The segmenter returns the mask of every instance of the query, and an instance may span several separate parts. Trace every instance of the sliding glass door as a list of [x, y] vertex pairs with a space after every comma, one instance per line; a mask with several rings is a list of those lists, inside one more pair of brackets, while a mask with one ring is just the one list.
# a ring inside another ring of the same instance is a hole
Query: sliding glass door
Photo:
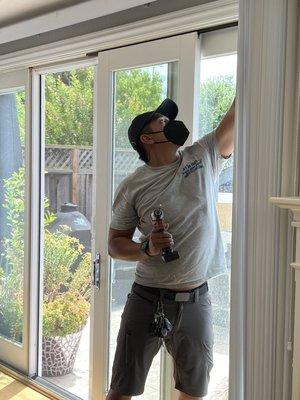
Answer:
[[[198, 41], [197, 34], [194, 33], [105, 52], [99, 54], [99, 86], [98, 90], [99, 108], [99, 122], [97, 139], [101, 142], [99, 149], [103, 151], [101, 167], [104, 189], [98, 189], [98, 204], [96, 208], [96, 223], [102, 233], [96, 246], [103, 255], [101, 288], [99, 294], [99, 306], [101, 303], [101, 312], [95, 315], [95, 323], [102, 327], [103, 347], [107, 350], [101, 355], [103, 362], [99, 374], [106, 378], [99, 390], [103, 393], [107, 391], [111, 376], [111, 372], [116, 346], [116, 339], [120, 324], [122, 311], [135, 276], [135, 263], [109, 259], [107, 255], [107, 239], [111, 210], [111, 206], [115, 191], [121, 181], [142, 164], [128, 140], [127, 131], [132, 119], [138, 114], [155, 109], [166, 97], [173, 98], [179, 105], [181, 118], [193, 129], [193, 107], [194, 79], [196, 79], [195, 62]], [[167, 399], [172, 397], [172, 363], [163, 348], [154, 359], [147, 380], [144, 393], [136, 398], [146, 400]], [[136, 229], [133, 240], [139, 241], [140, 232]]]
[[95, 202], [93, 196], [94, 172], [93, 158], [94, 150], [94, 104], [95, 66], [89, 62], [82, 65], [69, 65], [36, 71], [38, 78], [38, 88], [40, 92], [40, 161], [40, 220], [39, 241], [40, 245], [39, 266], [39, 344], [37, 377], [43, 379], [44, 383], [66, 396], [75, 396], [84, 400], [89, 400], [90, 364], [90, 328], [92, 272], [92, 220]]
[[[172, 89], [171, 85], [177, 85], [177, 80], [178, 61], [170, 63], [155, 64], [150, 66], [122, 70], [114, 72], [113, 80], [114, 84], [113, 93], [113, 158], [112, 169], [113, 173], [112, 186], [113, 196], [119, 183], [137, 168], [143, 164], [130, 144], [126, 133], [131, 121], [137, 114], [154, 109], [167, 97], [171, 95]], [[117, 335], [121, 321], [121, 314], [135, 277], [135, 262], [126, 262], [119, 260], [111, 260], [110, 313], [109, 364], [110, 380], [112, 366], [116, 345]], [[144, 394], [136, 398], [147, 400], [158, 399], [160, 395], [161, 352], [154, 359], [147, 381]], [[133, 240], [138, 241], [139, 233], [137, 228]], [[128, 97], [128, 86], [133, 89]]]
[[[106, 152], [106, 165], [101, 168], [106, 176], [106, 192], [102, 194], [102, 207], [106, 207], [105, 219], [100, 219], [98, 225], [108, 228], [113, 196], [119, 183], [142, 164], [128, 142], [127, 131], [130, 122], [134, 116], [145, 111], [154, 109], [165, 97], [172, 97], [179, 105], [179, 118], [185, 121], [192, 133], [188, 145], [214, 129], [219, 123], [231, 104], [236, 92], [235, 83], [237, 56], [237, 28], [233, 27], [200, 35], [192, 34], [179, 37], [105, 52], [99, 54], [99, 84], [100, 119], [98, 141], [102, 132], [109, 132], [110, 136], [102, 139], [102, 147]], [[214, 367], [211, 374], [208, 399], [221, 400], [228, 394], [229, 360], [229, 348], [231, 237], [233, 158], [225, 166], [219, 178], [218, 202], [217, 208], [228, 269], [227, 273], [209, 280], [209, 286], [212, 297], [215, 341], [214, 352]], [[107, 257], [107, 243], [101, 241], [99, 247], [103, 246], [103, 287], [102, 315], [106, 315], [106, 321], [102, 320], [103, 326], [103, 339], [107, 335], [105, 359], [103, 363], [107, 379], [105, 385], [109, 384], [112, 364], [121, 315], [127, 295], [134, 280], [135, 263], [113, 260]], [[154, 359], [148, 377], [144, 393], [140, 398], [147, 399], [176, 399], [178, 395], [172, 379], [173, 366], [167, 352], [163, 349]], [[139, 231], [135, 230], [134, 240], [138, 241]], [[176, 52], [179, 48], [181, 53], [169, 55], [172, 51]], [[107, 239], [107, 232], [102, 237]], [[104, 163], [105, 156], [101, 158]]]
[[[196, 32], [100, 52], [96, 58], [63, 65], [35, 68], [32, 77], [32, 134], [29, 138], [29, 89], [26, 71], [0, 75], [0, 314], [0, 359], [24, 372], [65, 397], [87, 400], [104, 400], [108, 391], [122, 311], [135, 276], [135, 263], [110, 259], [108, 253], [108, 235], [113, 197], [120, 182], [142, 164], [127, 138], [128, 125], [137, 114], [154, 109], [167, 97], [176, 101], [179, 107], [178, 119], [183, 120], [191, 132], [187, 145], [191, 144], [216, 126], [232, 102], [235, 92], [236, 46], [236, 27], [199, 35]], [[209, 400], [223, 400], [228, 390], [229, 359], [230, 277], [232, 186], [233, 159], [229, 161], [220, 176], [218, 202], [218, 210], [223, 242], [227, 257], [228, 273], [210, 280], [209, 285], [213, 302], [215, 343], [214, 362], [208, 396]], [[172, 360], [163, 347], [153, 361], [141, 400], [176, 400], [179, 393], [174, 389]], [[140, 232], [136, 229], [133, 240], [139, 241]], [[29, 253], [31, 272], [29, 291]]]
[[29, 318], [29, 292], [28, 288], [29, 266], [30, 226], [29, 170], [29, 148], [30, 144], [29, 129], [29, 70], [22, 70], [17, 72], [0, 75], [0, 360], [23, 372], [28, 373]]

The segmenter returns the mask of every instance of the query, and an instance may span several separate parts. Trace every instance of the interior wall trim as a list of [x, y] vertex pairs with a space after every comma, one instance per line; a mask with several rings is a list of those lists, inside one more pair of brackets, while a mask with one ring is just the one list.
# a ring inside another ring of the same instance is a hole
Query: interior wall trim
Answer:
[[75, 59], [85, 57], [87, 53], [97, 52], [109, 49], [180, 34], [226, 24], [233, 22], [238, 21], [238, 0], [217, 0], [217, 1], [197, 6], [151, 18], [113, 28], [108, 29], [36, 47], [15, 52], [0, 56], [0, 72], [11, 71], [15, 69], [30, 67], [38, 67], [50, 63], [59, 62], [70, 59]]
[[240, 12], [238, 36], [237, 100], [238, 108], [237, 115], [235, 157], [234, 180], [232, 235], [232, 260], [231, 303], [236, 307], [231, 309], [231, 353], [230, 400], [250, 400], [257, 399], [280, 400], [297, 399], [291, 396], [291, 320], [290, 310], [293, 306], [290, 263], [293, 250], [293, 237], [287, 221], [269, 202], [269, 197], [289, 197], [298, 194], [299, 170], [299, 115], [297, 109], [299, 105], [299, 72], [296, 65], [299, 60], [299, 42], [298, 29], [299, 2], [295, 0], [263, 0], [240, 0]]

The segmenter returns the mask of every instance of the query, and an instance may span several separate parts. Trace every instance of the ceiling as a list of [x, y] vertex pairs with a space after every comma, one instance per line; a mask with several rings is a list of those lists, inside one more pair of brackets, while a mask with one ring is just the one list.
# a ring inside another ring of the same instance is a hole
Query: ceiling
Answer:
[[106, 16], [125, 10], [142, 5], [147, 6], [156, 1], [138, 0], [0, 0], [0, 44], [6, 43], [17, 40], [70, 26], [99, 17]]
[[59, 10], [76, 4], [83, 3], [88, 0], [21, 0], [0, 0], [0, 27], [2, 27], [26, 20], [38, 16], [51, 12]]

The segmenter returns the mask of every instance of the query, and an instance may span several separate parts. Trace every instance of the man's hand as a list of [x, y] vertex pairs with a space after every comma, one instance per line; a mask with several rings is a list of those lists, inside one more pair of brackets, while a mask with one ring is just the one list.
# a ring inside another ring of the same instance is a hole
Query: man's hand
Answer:
[[153, 255], [152, 256], [160, 254], [160, 253], [162, 249], [168, 247], [172, 247], [174, 243], [172, 235], [168, 232], [167, 231], [169, 224], [164, 223], [160, 220], [155, 222], [154, 225], [153, 229], [149, 237], [149, 247], [148, 251], [149, 255]]

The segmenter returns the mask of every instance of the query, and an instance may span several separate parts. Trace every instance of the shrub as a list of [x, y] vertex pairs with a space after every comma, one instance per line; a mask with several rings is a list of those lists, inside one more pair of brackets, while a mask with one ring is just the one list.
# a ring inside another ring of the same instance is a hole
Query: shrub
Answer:
[[[52, 233], [46, 228], [55, 220], [55, 215], [48, 210], [48, 200], [46, 199], [44, 205], [45, 210], [44, 219], [45, 230], [44, 235], [44, 243], [43, 332], [43, 337], [58, 336], [64, 336], [69, 333], [78, 332], [86, 323], [89, 314], [91, 253], [83, 253], [84, 248], [77, 238], [69, 236], [70, 228], [66, 226], [61, 226], [59, 231]], [[5, 180], [4, 186], [5, 190], [5, 197], [4, 206], [7, 211], [7, 221], [10, 228], [10, 236], [4, 239], [4, 253], [0, 263], [0, 331], [13, 339], [22, 342], [23, 314], [23, 276], [24, 254], [24, 169], [22, 166], [18, 171], [13, 173], [11, 177]], [[71, 266], [80, 256], [80, 263], [75, 271], [71, 273]]]
[[61, 294], [60, 294], [52, 301], [48, 303], [44, 303], [43, 308], [44, 319], [43, 328], [43, 336], [46, 338], [58, 336], [62, 337], [78, 331], [86, 324], [89, 311], [89, 303], [77, 292], [66, 292]]

